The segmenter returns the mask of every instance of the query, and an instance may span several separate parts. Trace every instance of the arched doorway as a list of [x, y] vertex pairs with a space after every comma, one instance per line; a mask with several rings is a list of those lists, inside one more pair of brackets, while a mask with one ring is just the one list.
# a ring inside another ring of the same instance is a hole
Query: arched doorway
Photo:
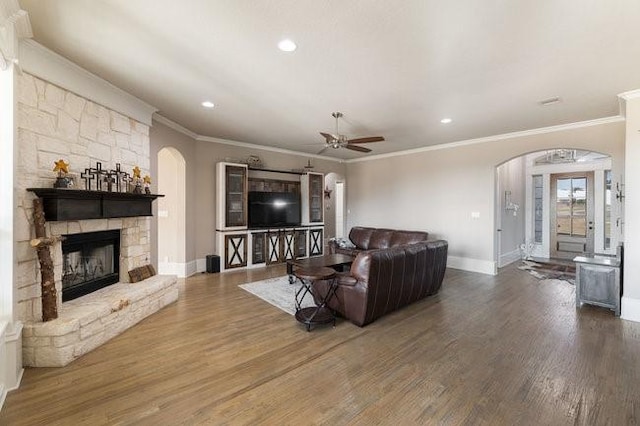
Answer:
[[166, 196], [158, 199], [158, 268], [160, 274], [173, 274], [183, 277], [187, 277], [186, 248], [186, 166], [184, 158], [180, 152], [174, 148], [166, 147], [158, 151], [158, 191]]
[[495, 256], [498, 267], [504, 266], [520, 258], [523, 254], [541, 258], [562, 258], [569, 259], [585, 253], [599, 253], [614, 254], [621, 232], [619, 225], [620, 206], [612, 200], [613, 175], [611, 156], [604, 154], [577, 149], [557, 148], [525, 154], [496, 166], [496, 197], [495, 202], [496, 252]]
[[333, 172], [331, 172], [325, 175], [324, 184], [325, 182], [325, 213], [324, 217], [325, 227], [325, 239], [336, 238], [340, 238], [344, 237], [344, 232], [346, 218], [345, 213], [345, 202], [344, 198], [345, 190], [345, 180], [343, 176]]

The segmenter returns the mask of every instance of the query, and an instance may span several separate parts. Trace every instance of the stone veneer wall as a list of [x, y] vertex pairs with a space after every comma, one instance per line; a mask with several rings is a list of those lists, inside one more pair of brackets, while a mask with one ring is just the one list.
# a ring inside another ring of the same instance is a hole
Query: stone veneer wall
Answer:
[[[52, 171], [55, 161], [61, 158], [70, 164], [70, 173], [79, 175], [86, 167], [94, 167], [99, 160], [105, 169], [115, 168], [116, 163], [120, 163], [123, 170], [130, 172], [136, 164], [142, 169], [143, 175], [149, 171], [149, 130], [148, 126], [26, 73], [19, 77], [18, 100], [18, 172], [16, 189], [17, 203], [15, 215], [15, 225], [17, 245], [17, 272], [16, 289], [19, 320], [26, 322], [41, 322], [41, 299], [39, 266], [35, 250], [28, 243], [34, 236], [32, 210], [33, 194], [25, 190], [29, 187], [52, 187], [56, 176]], [[114, 229], [121, 229], [120, 282], [128, 282], [128, 270], [150, 262], [150, 220], [146, 217], [138, 218], [107, 219], [55, 222], [48, 222], [46, 229], [49, 236]], [[62, 264], [61, 244], [52, 247], [59, 307], [61, 304], [61, 286]], [[78, 180], [78, 189], [84, 189], [84, 183]]]

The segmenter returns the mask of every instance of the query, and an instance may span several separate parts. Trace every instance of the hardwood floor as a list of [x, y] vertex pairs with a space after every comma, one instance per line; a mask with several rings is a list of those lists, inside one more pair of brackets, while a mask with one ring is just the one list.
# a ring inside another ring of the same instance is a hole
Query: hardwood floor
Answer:
[[63, 368], [26, 369], [20, 389], [10, 393], [0, 414], [0, 425], [199, 424], [395, 424], [464, 424], [627, 425], [640, 423], [640, 324], [616, 319], [609, 310], [588, 306], [575, 310], [573, 286], [565, 283], [548, 284], [510, 265], [495, 277], [448, 269], [441, 293], [359, 328], [347, 322], [306, 332], [291, 316], [237, 287], [241, 283], [285, 274], [283, 265], [245, 272], [197, 275], [185, 281], [178, 302], [161, 310], [103, 346]]

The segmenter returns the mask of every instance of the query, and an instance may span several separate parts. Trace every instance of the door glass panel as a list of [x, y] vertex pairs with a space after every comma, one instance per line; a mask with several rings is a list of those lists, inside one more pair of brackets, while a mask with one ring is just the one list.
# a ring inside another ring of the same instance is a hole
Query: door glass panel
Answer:
[[573, 196], [572, 209], [572, 235], [575, 236], [586, 237], [586, 178], [574, 178], [572, 181], [572, 192]]
[[557, 179], [556, 202], [556, 213], [557, 233], [559, 234], [580, 237], [586, 237], [587, 233], [587, 210], [586, 206], [587, 202], [587, 180], [583, 177], [578, 178], [565, 178]]
[[571, 178], [567, 179], [557, 179], [556, 199], [557, 232], [558, 234], [571, 235]]
[[558, 234], [569, 235], [571, 234], [571, 218], [569, 217], [558, 217], [557, 220], [557, 232]]

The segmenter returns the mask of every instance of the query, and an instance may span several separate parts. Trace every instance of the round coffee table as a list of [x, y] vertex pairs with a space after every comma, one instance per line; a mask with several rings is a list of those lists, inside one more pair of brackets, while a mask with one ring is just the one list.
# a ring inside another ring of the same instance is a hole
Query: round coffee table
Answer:
[[[336, 290], [336, 282], [335, 277], [336, 271], [331, 268], [325, 267], [317, 268], [300, 268], [294, 271], [293, 275], [300, 281], [302, 285], [295, 295], [296, 311], [295, 316], [296, 320], [306, 325], [308, 333], [313, 325], [333, 323], [335, 327], [336, 318], [335, 313], [328, 307], [328, 303], [334, 295]], [[331, 282], [325, 295], [316, 295], [322, 299], [317, 300], [316, 306], [301, 308], [302, 301], [307, 294], [312, 292], [313, 282], [321, 280], [330, 280]]]

